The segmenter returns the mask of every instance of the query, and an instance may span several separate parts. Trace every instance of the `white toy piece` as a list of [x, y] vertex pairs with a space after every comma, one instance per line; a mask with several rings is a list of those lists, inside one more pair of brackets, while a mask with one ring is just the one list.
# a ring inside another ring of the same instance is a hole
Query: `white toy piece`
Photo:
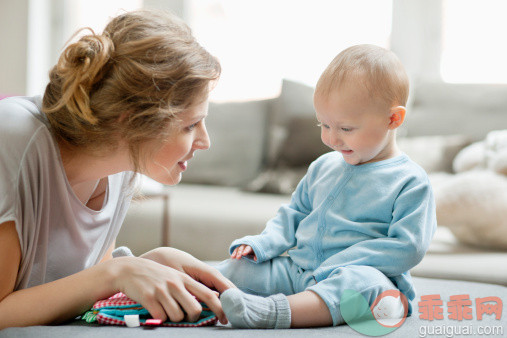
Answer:
[[139, 315], [138, 314], [134, 314], [132, 315], [125, 315], [124, 318], [125, 322], [127, 327], [139, 327], [140, 325]]

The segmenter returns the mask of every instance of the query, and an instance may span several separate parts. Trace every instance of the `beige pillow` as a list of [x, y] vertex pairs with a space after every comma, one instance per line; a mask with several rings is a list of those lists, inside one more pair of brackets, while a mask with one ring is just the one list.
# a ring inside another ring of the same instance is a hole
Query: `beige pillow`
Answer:
[[458, 240], [468, 244], [486, 248], [507, 250], [507, 177], [490, 171], [474, 170], [448, 176], [448, 180], [440, 180], [434, 187], [438, 225], [447, 226]]
[[281, 147], [278, 158], [276, 159], [275, 166], [284, 166], [291, 167], [308, 166], [322, 154], [332, 151], [331, 149], [324, 144], [321, 139], [321, 131], [317, 124], [318, 122], [314, 115], [307, 117], [293, 117], [288, 124], [288, 135]]

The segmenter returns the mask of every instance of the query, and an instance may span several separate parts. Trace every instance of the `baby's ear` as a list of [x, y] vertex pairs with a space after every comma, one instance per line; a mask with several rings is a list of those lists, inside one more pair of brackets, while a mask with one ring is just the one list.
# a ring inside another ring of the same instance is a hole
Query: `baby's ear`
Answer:
[[403, 106], [395, 106], [397, 107], [392, 107], [390, 111], [390, 118], [389, 129], [395, 129], [401, 126], [404, 121], [406, 113], [406, 108]]

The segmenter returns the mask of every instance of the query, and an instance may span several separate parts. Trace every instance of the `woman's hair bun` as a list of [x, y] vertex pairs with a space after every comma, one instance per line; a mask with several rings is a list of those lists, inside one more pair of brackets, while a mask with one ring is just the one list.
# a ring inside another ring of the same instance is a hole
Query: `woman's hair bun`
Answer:
[[[112, 58], [114, 51], [114, 45], [112, 41], [108, 36], [95, 34], [91, 28], [83, 28], [91, 30], [91, 34], [83, 36], [77, 41], [67, 46], [61, 56], [54, 70], [61, 80], [62, 90], [62, 98], [57, 106], [52, 107], [49, 111], [61, 109], [65, 105], [69, 112], [86, 121], [91, 124], [97, 123], [97, 119], [93, 114], [90, 108], [90, 94], [93, 88], [93, 85], [100, 81], [106, 72], [108, 63]], [[75, 37], [83, 29], [75, 33]]]

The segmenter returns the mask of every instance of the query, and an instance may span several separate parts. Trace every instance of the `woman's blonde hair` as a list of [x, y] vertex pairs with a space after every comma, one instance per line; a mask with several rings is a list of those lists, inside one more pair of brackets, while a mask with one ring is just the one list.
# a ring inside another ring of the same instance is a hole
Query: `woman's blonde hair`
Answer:
[[66, 47], [58, 62], [50, 72], [50, 81], [46, 88], [43, 99], [43, 110], [49, 121], [56, 139], [65, 146], [97, 154], [105, 154], [116, 149], [122, 139], [128, 145], [134, 170], [139, 172], [143, 167], [141, 147], [146, 141], [163, 140], [167, 137], [170, 123], [178, 113], [206, 99], [212, 82], [219, 78], [221, 70], [218, 60], [207, 52], [195, 39], [185, 23], [169, 13], [140, 10], [119, 15], [111, 20], [101, 35], [96, 34], [90, 29], [91, 33]]
[[394, 105], [400, 105], [405, 106], [407, 102], [409, 93], [409, 80], [405, 70], [402, 64], [396, 55], [391, 51], [375, 45], [364, 44], [350, 47], [342, 51], [335, 57], [322, 74], [316, 86], [315, 95], [322, 95], [326, 96], [343, 84], [349, 81], [360, 81], [367, 91], [369, 96], [378, 99], [383, 103], [390, 108]]

